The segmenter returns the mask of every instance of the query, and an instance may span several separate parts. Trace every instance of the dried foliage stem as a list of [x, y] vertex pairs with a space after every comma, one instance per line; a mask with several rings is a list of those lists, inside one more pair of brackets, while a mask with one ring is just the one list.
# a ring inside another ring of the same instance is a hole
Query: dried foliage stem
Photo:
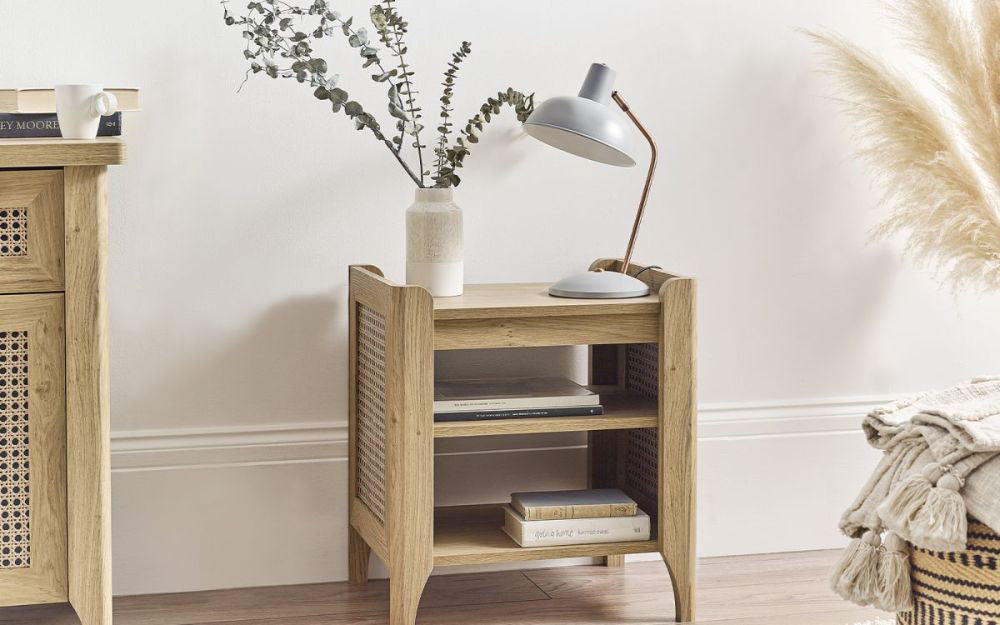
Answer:
[[[250, 65], [247, 75], [263, 74], [273, 79], [292, 79], [310, 86], [316, 99], [327, 102], [334, 113], [343, 113], [352, 119], [357, 130], [369, 129], [376, 138], [388, 148], [405, 172], [418, 187], [425, 188], [425, 177], [431, 173], [424, 168], [423, 149], [427, 147], [420, 142], [421, 110], [416, 101], [416, 91], [411, 79], [414, 74], [406, 61], [407, 48], [404, 39], [408, 25], [394, 6], [395, 0], [385, 0], [371, 7], [369, 15], [383, 45], [398, 61], [398, 67], [386, 70], [377, 48], [369, 43], [367, 30], [353, 26], [353, 17], [343, 18], [339, 12], [331, 9], [327, 0], [314, 0], [307, 6], [298, 6], [285, 0], [252, 0], [246, 5], [247, 13], [239, 18], [229, 12], [227, 0], [221, 0], [225, 25], [241, 27], [246, 44], [243, 53]], [[387, 87], [387, 111], [396, 121], [397, 135], [387, 139], [375, 117], [338, 85], [339, 74], [330, 73], [327, 60], [314, 54], [318, 39], [338, 37], [338, 31], [359, 54], [364, 68], [373, 67], [378, 70], [371, 78]], [[469, 153], [468, 144], [477, 142], [468, 125], [454, 146], [448, 146], [446, 138], [434, 149], [438, 156], [437, 173], [434, 177], [436, 187], [458, 186], [460, 179], [454, 172]], [[502, 101], [515, 107], [519, 120], [524, 121], [532, 109], [532, 98], [508, 88]], [[406, 135], [412, 136], [418, 163], [418, 173], [414, 172], [400, 152]], [[470, 120], [478, 131], [491, 117], [481, 114]], [[305, 27], [306, 17], [318, 19], [318, 25]], [[283, 68], [279, 66], [280, 58], [291, 63]], [[450, 84], [445, 96], [451, 98]]]
[[1000, 69], [1000, 11], [995, 0], [975, 0], [978, 27], [965, 22], [954, 13], [947, 0], [902, 0], [895, 11], [908, 39], [935, 68], [935, 84], [956, 118], [954, 122], [933, 106], [914, 86], [869, 54], [837, 36], [812, 34], [827, 54], [829, 65], [847, 94], [847, 108], [864, 140], [863, 156], [886, 189], [882, 204], [890, 213], [874, 232], [879, 237], [902, 232], [907, 237], [907, 251], [916, 259], [935, 267], [941, 279], [955, 291], [965, 288], [1000, 289], [1000, 221], [996, 209], [1000, 175], [1000, 84], [992, 72]]

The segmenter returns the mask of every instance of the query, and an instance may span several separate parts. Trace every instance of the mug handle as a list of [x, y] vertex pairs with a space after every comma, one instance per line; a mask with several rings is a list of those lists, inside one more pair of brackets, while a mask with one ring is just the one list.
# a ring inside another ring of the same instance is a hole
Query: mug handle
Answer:
[[102, 92], [95, 95], [93, 103], [94, 112], [100, 116], [105, 116], [114, 114], [118, 109], [118, 104], [116, 96], [109, 92]]

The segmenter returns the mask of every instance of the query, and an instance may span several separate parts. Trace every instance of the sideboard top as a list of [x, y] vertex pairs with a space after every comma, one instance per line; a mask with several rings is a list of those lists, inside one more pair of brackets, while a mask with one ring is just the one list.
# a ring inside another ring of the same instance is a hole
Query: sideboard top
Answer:
[[469, 319], [576, 315], [658, 313], [660, 308], [660, 297], [655, 293], [642, 297], [626, 299], [572, 299], [553, 297], [547, 293], [549, 283], [516, 283], [512, 284], [465, 284], [463, 296], [433, 298], [434, 320], [453, 319]]
[[124, 163], [126, 154], [126, 144], [118, 138], [100, 138], [93, 140], [67, 140], [59, 138], [51, 139], [0, 139], [0, 167], [48, 167], [114, 165]]

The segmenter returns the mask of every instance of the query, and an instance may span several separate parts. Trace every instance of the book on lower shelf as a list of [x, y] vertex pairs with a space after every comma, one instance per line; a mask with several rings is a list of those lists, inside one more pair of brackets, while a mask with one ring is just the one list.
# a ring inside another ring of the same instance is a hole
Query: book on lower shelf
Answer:
[[635, 516], [638, 510], [637, 503], [620, 489], [600, 489], [570, 490], [535, 492], [518, 492], [511, 495], [511, 505], [526, 521], [585, 518]]
[[639, 509], [634, 516], [587, 518], [527, 521], [510, 505], [505, 504], [503, 507], [505, 518], [502, 530], [521, 547], [538, 547], [642, 541], [649, 540], [651, 534], [650, 517]]
[[435, 381], [433, 409], [435, 421], [481, 420], [547, 417], [588, 416], [603, 415], [599, 393], [564, 378], [543, 377], [539, 378], [502, 378]]

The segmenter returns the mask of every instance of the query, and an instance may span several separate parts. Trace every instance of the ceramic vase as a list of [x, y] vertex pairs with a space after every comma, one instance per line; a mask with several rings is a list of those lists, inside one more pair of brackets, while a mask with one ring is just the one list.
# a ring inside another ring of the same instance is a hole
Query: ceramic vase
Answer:
[[435, 297], [444, 297], [461, 295], [463, 291], [464, 276], [463, 247], [463, 218], [461, 209], [453, 202], [453, 188], [417, 188], [414, 202], [406, 211], [406, 283], [422, 286]]

